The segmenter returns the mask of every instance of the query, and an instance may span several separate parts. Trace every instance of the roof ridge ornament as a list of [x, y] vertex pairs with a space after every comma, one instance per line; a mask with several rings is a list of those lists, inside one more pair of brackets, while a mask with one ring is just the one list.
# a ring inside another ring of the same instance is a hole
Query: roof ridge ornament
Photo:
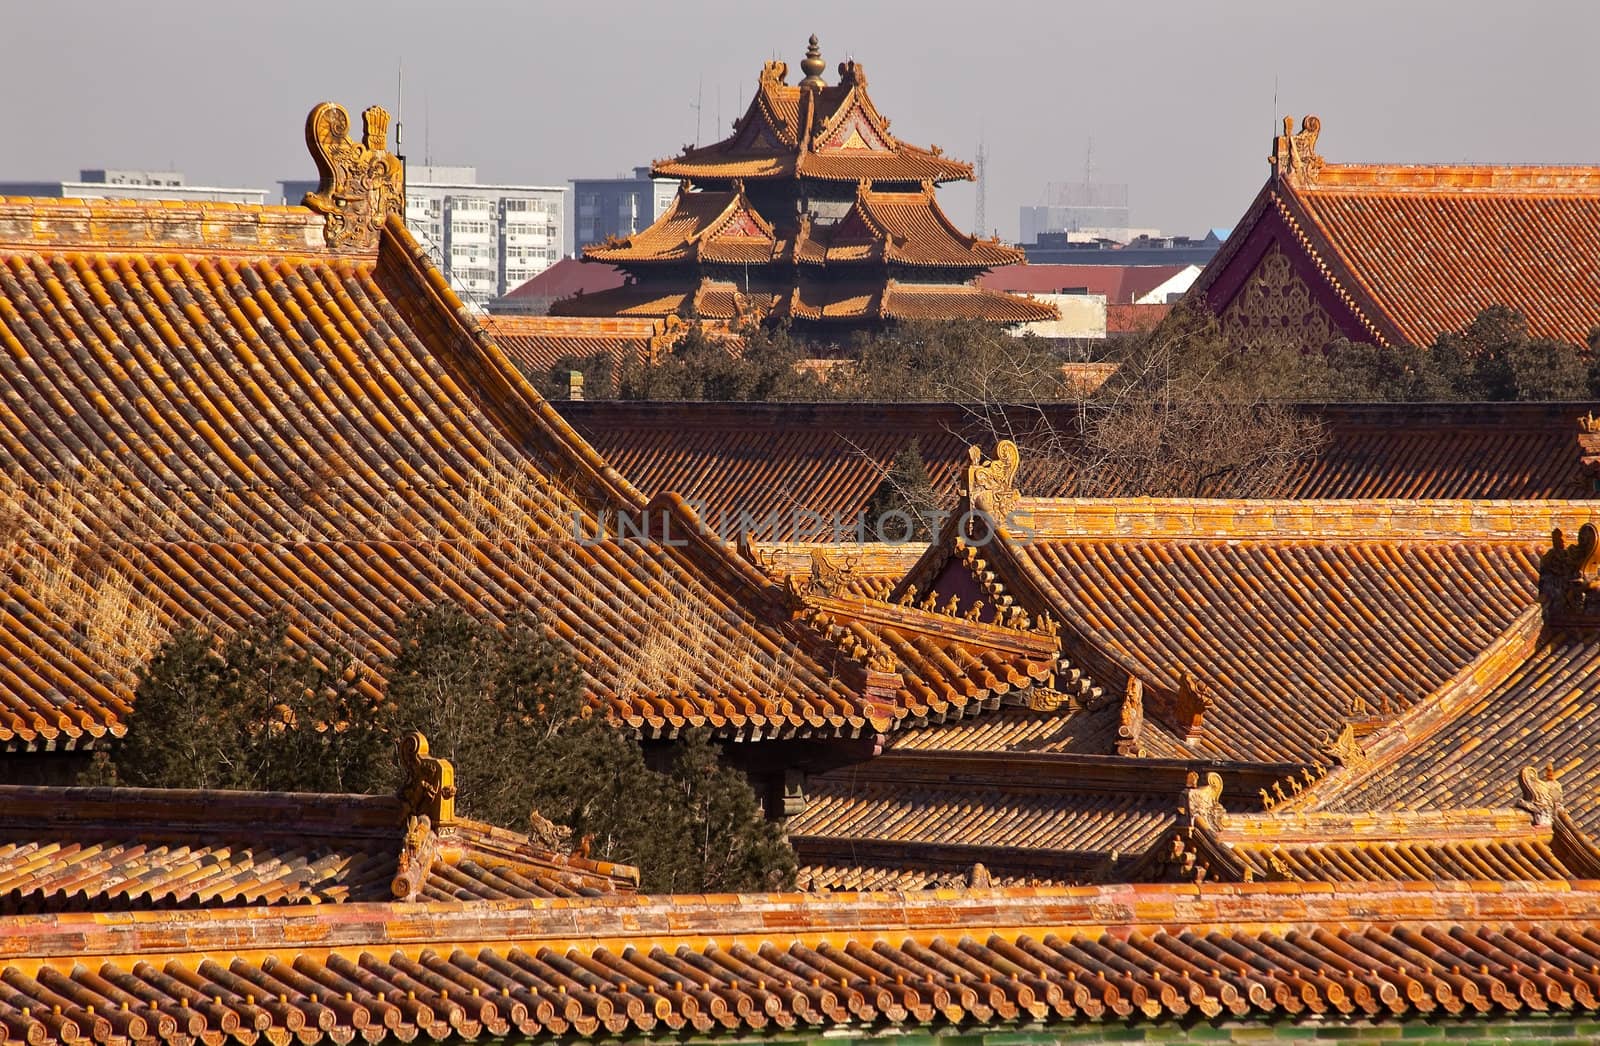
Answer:
[[350, 120], [348, 112], [338, 103], [321, 102], [308, 113], [305, 140], [319, 171], [319, 188], [303, 197], [303, 205], [324, 216], [324, 239], [332, 249], [371, 249], [377, 246], [383, 225], [390, 214], [403, 212], [404, 172], [400, 159], [387, 150], [386, 139], [390, 114], [378, 105], [363, 111], [363, 135], [360, 143], [349, 138]]
[[[867, 85], [866, 75], [862, 66], [858, 63], [852, 57], [840, 62], [837, 68], [841, 84], [851, 84], [858, 88], [864, 89]], [[887, 119], [883, 122], [887, 126]]]
[[808, 45], [805, 57], [799, 65], [806, 76], [798, 83], [801, 88], [815, 88], [819, 89], [827, 85], [820, 75], [826, 70], [826, 63], [822, 57], [817, 36], [813, 33], [809, 38]]
[[1600, 530], [1590, 521], [1580, 527], [1576, 543], [1568, 544], [1560, 527], [1553, 530], [1550, 548], [1541, 555], [1539, 563], [1539, 595], [1547, 626], [1600, 625]]
[[403, 777], [400, 789], [400, 797], [407, 807], [408, 816], [425, 816], [434, 831], [453, 822], [456, 791], [453, 766], [449, 760], [430, 756], [428, 739], [422, 732], [413, 732], [398, 742], [400, 767]]
[[1226, 820], [1226, 811], [1220, 801], [1223, 790], [1223, 780], [1218, 772], [1207, 772], [1202, 779], [1197, 771], [1191, 771], [1186, 775], [1183, 813], [1187, 814], [1190, 826], [1201, 826], [1215, 831], [1222, 828]]
[[1591, 494], [1600, 489], [1600, 419], [1592, 411], [1579, 417], [1577, 439], [1580, 455], [1580, 468], [1589, 478], [1589, 489], [1586, 493]]
[[1367, 765], [1367, 754], [1359, 739], [1354, 724], [1346, 723], [1335, 738], [1325, 733], [1319, 751], [1340, 766], [1357, 770]]
[[401, 848], [397, 856], [395, 874], [391, 881], [391, 893], [396, 900], [417, 901], [428, 875], [438, 855], [439, 839], [428, 816], [415, 813], [407, 818]]
[[1283, 121], [1284, 133], [1274, 138], [1274, 152], [1269, 161], [1276, 169], [1277, 175], [1281, 177], [1292, 175], [1306, 181], [1314, 181], [1324, 165], [1324, 159], [1315, 151], [1321, 125], [1320, 118], [1315, 115], [1306, 115], [1301, 122], [1301, 130], [1297, 133], [1293, 131], [1293, 116], [1285, 116]]
[[1129, 675], [1119, 713], [1119, 720], [1115, 750], [1119, 756], [1138, 757], [1143, 754], [1142, 735], [1144, 725], [1143, 682], [1136, 676]]
[[785, 86], [789, 67], [784, 61], [774, 59], [764, 63], [759, 78], [761, 84], [773, 86]]
[[996, 444], [995, 457], [985, 462], [981, 447], [975, 444], [968, 447], [969, 463], [964, 471], [964, 487], [961, 494], [968, 503], [969, 509], [986, 514], [993, 522], [1004, 523], [1021, 497], [1016, 481], [1020, 466], [1020, 452], [1016, 443], [1004, 438]]
[[1181, 675], [1179, 685], [1172, 697], [1171, 708], [1172, 725], [1178, 732], [1184, 742], [1192, 744], [1198, 740], [1203, 730], [1204, 715], [1215, 709], [1215, 702], [1207, 685], [1188, 670], [1184, 670]]
[[1525, 767], [1520, 771], [1519, 780], [1523, 796], [1517, 807], [1532, 814], [1534, 826], [1548, 827], [1553, 825], [1557, 815], [1562, 808], [1563, 788], [1557, 779], [1553, 765], [1547, 765], [1542, 775], [1531, 767]]

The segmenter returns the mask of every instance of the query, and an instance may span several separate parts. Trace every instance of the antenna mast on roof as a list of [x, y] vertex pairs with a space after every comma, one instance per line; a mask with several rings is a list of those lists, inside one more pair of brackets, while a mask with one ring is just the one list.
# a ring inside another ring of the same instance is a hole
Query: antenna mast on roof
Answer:
[[694, 140], [695, 146], [698, 147], [701, 133], [701, 124], [703, 89], [703, 74], [697, 84], [697, 94], [695, 102], [690, 106], [696, 112], [696, 128]]
[[403, 59], [397, 59], [397, 89], [395, 131], [395, 154], [401, 165], [402, 195], [406, 179], [405, 157], [402, 149], [403, 143]]
[[975, 157], [976, 195], [973, 235], [980, 238], [984, 236], [987, 227], [986, 214], [986, 178], [987, 156], [983, 135], [980, 128], [980, 139]]

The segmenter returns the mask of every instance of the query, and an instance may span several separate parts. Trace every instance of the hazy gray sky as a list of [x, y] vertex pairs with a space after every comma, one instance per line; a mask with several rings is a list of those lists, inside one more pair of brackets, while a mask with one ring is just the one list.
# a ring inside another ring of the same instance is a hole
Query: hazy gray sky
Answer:
[[[318, 100], [395, 106], [397, 62], [405, 67], [405, 152], [422, 159], [425, 120], [434, 162], [475, 164], [486, 179], [557, 184], [576, 176], [610, 176], [675, 151], [695, 136], [697, 89], [703, 106], [701, 141], [712, 141], [743, 109], [764, 59], [779, 55], [796, 70], [808, 33], [817, 32], [830, 67], [851, 55], [867, 69], [874, 99], [902, 137], [971, 160], [981, 129], [989, 150], [988, 222], [1014, 237], [1019, 204], [1039, 202], [1045, 182], [1082, 179], [1089, 138], [1096, 179], [1129, 183], [1134, 223], [1187, 234], [1234, 222], [1263, 181], [1275, 113], [1317, 112], [1324, 120], [1320, 151], [1331, 160], [1600, 163], [1600, 95], [1593, 85], [1600, 6], [1589, 0], [1562, 2], [1246, 2], [934, 0], [907, 3], [675, 0], [665, 3], [410, 2], [273, 0], [269, 3], [0, 0], [0, 64], [8, 90], [0, 109], [0, 179], [73, 177], [81, 166], [178, 167], [195, 183], [258, 185], [314, 173], [302, 139], [305, 112]], [[972, 222], [973, 190], [960, 184], [944, 190], [943, 203], [959, 225]]]

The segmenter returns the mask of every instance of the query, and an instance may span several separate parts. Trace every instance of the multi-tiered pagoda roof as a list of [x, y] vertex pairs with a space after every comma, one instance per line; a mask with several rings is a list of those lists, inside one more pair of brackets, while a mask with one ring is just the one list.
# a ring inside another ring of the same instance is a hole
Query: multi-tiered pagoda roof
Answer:
[[741, 320], [775, 313], [795, 319], [859, 324], [910, 318], [980, 318], [1009, 324], [1053, 318], [1054, 310], [1043, 303], [974, 286], [983, 271], [1023, 261], [1022, 251], [962, 232], [939, 207], [934, 189], [940, 182], [973, 179], [972, 166], [944, 156], [937, 146], [921, 148], [896, 139], [867, 94], [865, 72], [854, 60], [839, 64], [839, 83], [827, 85], [820, 76], [825, 67], [813, 36], [799, 85], [788, 85], [785, 62], [767, 62], [754, 99], [727, 139], [654, 164], [654, 174], [683, 179], [673, 205], [650, 227], [626, 239], [613, 239], [584, 248], [585, 260], [618, 265], [631, 277], [626, 286], [556, 303], [553, 314], [650, 318], [671, 315]]

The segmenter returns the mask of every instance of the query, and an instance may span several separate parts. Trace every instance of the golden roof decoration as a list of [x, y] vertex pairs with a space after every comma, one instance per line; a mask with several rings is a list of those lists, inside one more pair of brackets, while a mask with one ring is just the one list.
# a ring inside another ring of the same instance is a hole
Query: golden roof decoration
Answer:
[[430, 756], [428, 739], [420, 732], [414, 732], [399, 742], [401, 771], [405, 775], [401, 785], [401, 796], [413, 816], [425, 817], [433, 829], [453, 822], [456, 791], [453, 766], [449, 760]]
[[1171, 702], [1171, 724], [1185, 742], [1193, 742], [1198, 738], [1203, 727], [1204, 715], [1216, 706], [1207, 686], [1190, 672], [1184, 671], [1181, 676], [1179, 686]]
[[801, 69], [806, 75], [800, 82], [799, 87], [823, 88], [826, 84], [821, 75], [826, 70], [826, 64], [821, 55], [818, 38], [814, 33], [809, 38], [806, 54], [800, 63]]
[[1539, 563], [1539, 594], [1547, 623], [1564, 625], [1600, 623], [1600, 531], [1591, 521], [1581, 525], [1576, 543], [1568, 544], [1560, 528], [1553, 529], [1550, 548], [1541, 555]]
[[1316, 151], [1316, 145], [1320, 132], [1320, 118], [1314, 115], [1307, 115], [1302, 120], [1299, 133], [1293, 132], [1293, 116], [1284, 116], [1284, 133], [1274, 139], [1274, 153], [1269, 161], [1274, 165], [1279, 176], [1294, 175], [1304, 180], [1314, 180], [1324, 165], [1324, 160]]
[[1588, 412], [1578, 418], [1578, 429], [1577, 440], [1579, 451], [1579, 465], [1584, 475], [1593, 483], [1600, 474], [1600, 417], [1592, 412]]
[[963, 495], [972, 511], [984, 513], [994, 520], [1003, 522], [1020, 499], [1021, 495], [1015, 484], [1020, 465], [1020, 451], [1012, 440], [1002, 440], [997, 443], [994, 458], [985, 462], [980, 446], [973, 444], [968, 449], [969, 464], [965, 470]]
[[1193, 824], [1216, 830], [1222, 827], [1226, 819], [1226, 812], [1219, 800], [1223, 790], [1222, 776], [1215, 772], [1207, 772], [1204, 776], [1203, 783], [1198, 773], [1190, 772], [1187, 776], [1185, 791], [1185, 810]]
[[363, 135], [360, 143], [349, 138], [350, 120], [348, 112], [337, 103], [321, 102], [312, 109], [307, 118], [306, 142], [319, 171], [319, 187], [305, 196], [303, 205], [325, 216], [325, 239], [330, 248], [376, 249], [387, 216], [403, 212], [404, 174], [400, 159], [387, 150], [386, 139], [390, 114], [378, 105], [363, 111]]
[[1563, 789], [1556, 777], [1553, 765], [1547, 765], [1542, 775], [1530, 767], [1524, 767], [1518, 776], [1523, 798], [1516, 805], [1532, 814], [1534, 824], [1542, 828], [1553, 825], [1562, 805]]
[[1143, 683], [1138, 677], [1129, 675], [1119, 715], [1119, 724], [1117, 734], [1116, 751], [1117, 755], [1137, 757], [1142, 754], [1141, 737], [1144, 728]]

